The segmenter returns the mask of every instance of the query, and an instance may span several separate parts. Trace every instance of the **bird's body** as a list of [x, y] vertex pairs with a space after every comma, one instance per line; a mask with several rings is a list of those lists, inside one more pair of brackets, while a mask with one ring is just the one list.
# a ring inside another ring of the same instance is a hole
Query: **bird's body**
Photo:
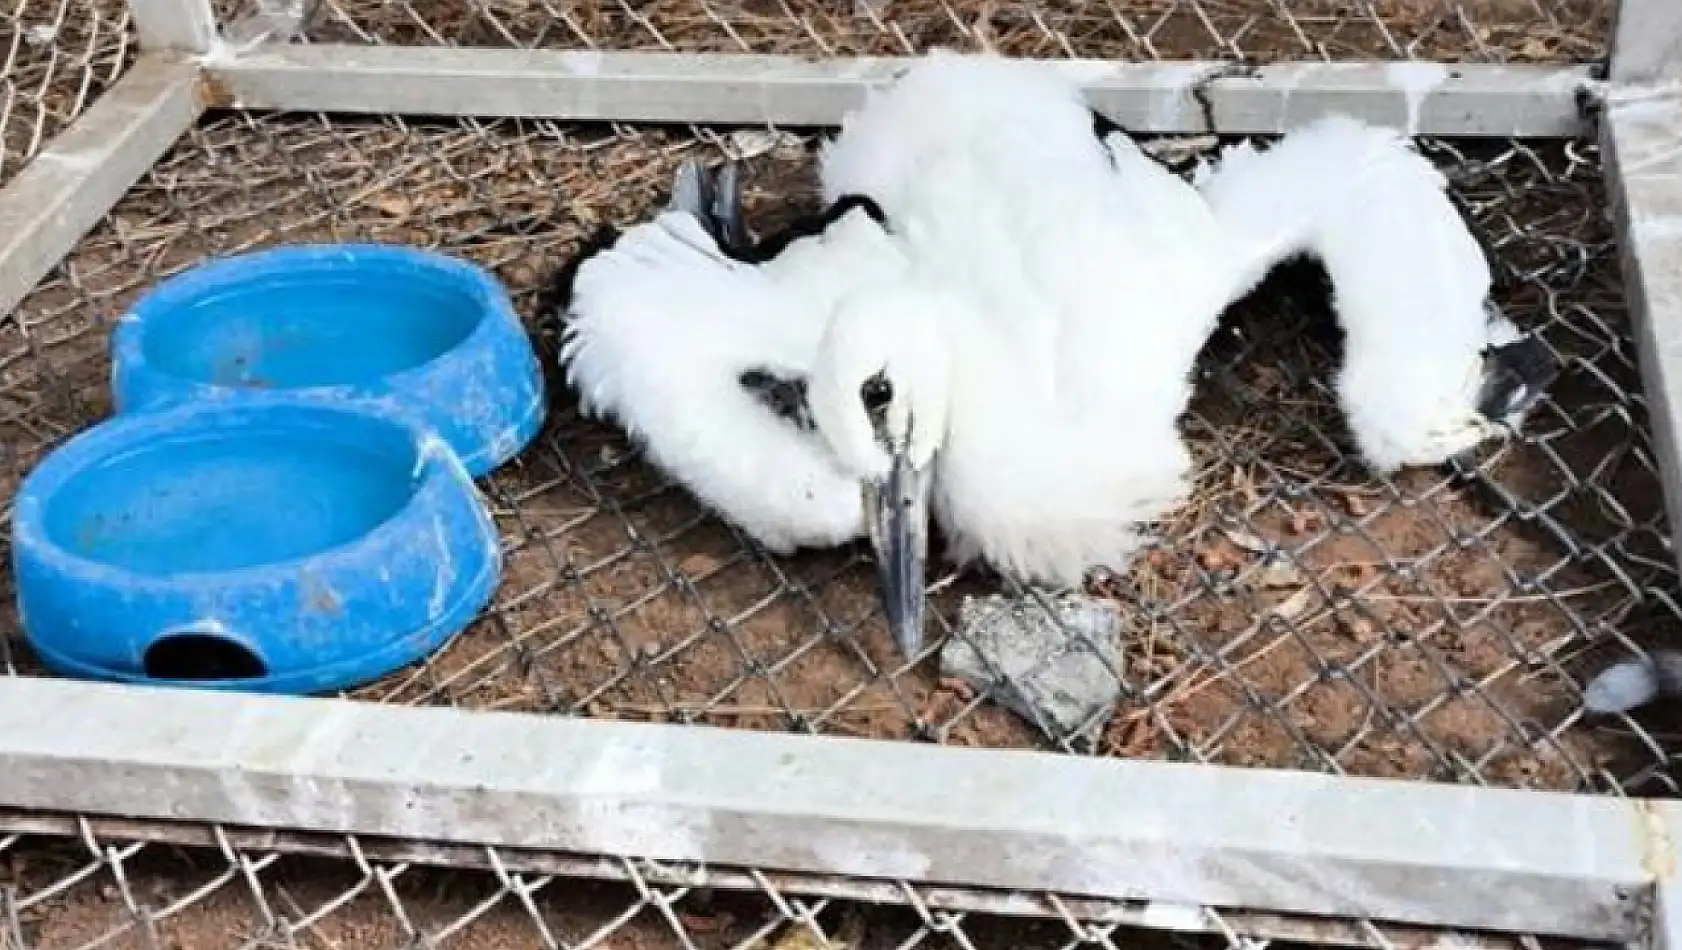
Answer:
[[962, 293], [964, 307], [944, 310], [940, 336], [952, 350], [951, 405], [934, 481], [936, 517], [958, 558], [979, 557], [1010, 576], [1057, 585], [1074, 584], [1095, 564], [1121, 568], [1138, 543], [1137, 526], [1159, 516], [1181, 496], [1190, 462], [1176, 426], [1190, 396], [1192, 363], [1234, 290], [1224, 236], [1197, 191], [1140, 152], [1123, 133], [1095, 137], [1092, 114], [1075, 85], [1036, 65], [937, 54], [851, 116], [822, 157], [825, 197], [864, 193], [879, 203], [921, 282]]

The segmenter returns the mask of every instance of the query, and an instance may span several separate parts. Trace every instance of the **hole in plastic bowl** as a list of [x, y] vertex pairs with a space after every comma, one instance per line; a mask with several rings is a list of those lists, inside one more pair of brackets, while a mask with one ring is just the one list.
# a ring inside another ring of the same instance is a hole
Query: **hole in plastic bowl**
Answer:
[[238, 643], [214, 634], [195, 632], [166, 635], [157, 640], [146, 650], [143, 660], [143, 671], [151, 679], [184, 681], [256, 679], [268, 675], [263, 660]]

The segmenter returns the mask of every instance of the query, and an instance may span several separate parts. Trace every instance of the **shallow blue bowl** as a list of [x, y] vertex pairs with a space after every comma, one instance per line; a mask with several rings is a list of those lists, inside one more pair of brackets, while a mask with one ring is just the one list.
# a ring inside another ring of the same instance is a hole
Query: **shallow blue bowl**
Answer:
[[372, 406], [350, 407], [272, 395], [115, 417], [73, 438], [29, 473], [14, 501], [13, 567], [24, 633], [43, 662], [55, 672], [86, 678], [284, 693], [331, 692], [377, 678], [441, 647], [485, 605], [500, 578], [498, 535], [474, 485], [452, 450], [404, 417]]
[[457, 452], [470, 474], [477, 478], [516, 456], [539, 431], [545, 412], [543, 378], [530, 342], [503, 287], [485, 270], [453, 257], [399, 246], [349, 244], [286, 247], [216, 260], [168, 279], [143, 296], [120, 322], [114, 336], [112, 390], [118, 413], [281, 390], [333, 402], [369, 398], [397, 402], [433, 429]]

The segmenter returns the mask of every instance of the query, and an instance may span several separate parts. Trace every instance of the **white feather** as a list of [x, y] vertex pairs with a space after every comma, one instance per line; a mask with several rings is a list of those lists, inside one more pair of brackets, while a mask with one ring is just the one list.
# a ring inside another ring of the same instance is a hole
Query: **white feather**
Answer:
[[[859, 485], [841, 472], [821, 440], [770, 413], [737, 382], [743, 371], [757, 366], [801, 376], [809, 372], [831, 303], [811, 296], [812, 282], [797, 280], [800, 255], [791, 253], [780, 274], [726, 259], [694, 218], [683, 212], [668, 212], [623, 234], [613, 248], [589, 260], [579, 269], [561, 357], [584, 412], [614, 418], [647, 452], [651, 461], [686, 485], [699, 498], [776, 552], [844, 543], [863, 531]], [[896, 257], [886, 241], [869, 242], [869, 229], [835, 228], [824, 243], [810, 238], [798, 243], [827, 246], [858, 267], [893, 267]]]
[[1517, 333], [1510, 323], [1486, 310], [1492, 279], [1481, 249], [1447, 196], [1445, 179], [1400, 133], [1333, 116], [1287, 135], [1273, 148], [1259, 152], [1246, 144], [1227, 150], [1200, 189], [1230, 235], [1245, 242], [1243, 284], [1254, 285], [1271, 265], [1297, 252], [1311, 252], [1323, 262], [1334, 286], [1334, 307], [1346, 335], [1344, 364], [1336, 378], [1340, 402], [1361, 453], [1372, 468], [1384, 474], [1406, 465], [1439, 463], [1493, 435], [1497, 428], [1475, 411], [1485, 346], [1510, 341]]
[[1190, 396], [1191, 365], [1235, 288], [1229, 246], [1198, 193], [1117, 135], [1102, 145], [1091, 135], [1092, 118], [1077, 87], [1040, 63], [935, 52], [850, 117], [822, 157], [825, 198], [858, 192], [879, 201], [924, 285], [942, 288], [962, 302], [939, 310], [952, 368], [948, 426], [937, 462], [936, 514], [959, 559], [980, 556], [1002, 572], [1027, 580], [1072, 585], [1093, 565], [1123, 566], [1139, 545], [1139, 525], [1157, 518], [1183, 496], [1190, 461], [1176, 426]]

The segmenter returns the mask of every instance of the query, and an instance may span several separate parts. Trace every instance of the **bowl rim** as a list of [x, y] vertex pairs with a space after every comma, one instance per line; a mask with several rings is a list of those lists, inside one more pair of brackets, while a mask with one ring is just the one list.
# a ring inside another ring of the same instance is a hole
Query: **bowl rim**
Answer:
[[[459, 359], [485, 336], [495, 331], [494, 322], [499, 319], [520, 323], [508, 290], [489, 270], [468, 259], [444, 252], [396, 243], [367, 242], [289, 244], [209, 258], [161, 280], [138, 297], [118, 319], [111, 346], [112, 377], [139, 370], [175, 381], [206, 394], [247, 394], [277, 392], [347, 394], [367, 391], [374, 385], [401, 385], [420, 378], [440, 364]], [[456, 281], [473, 299], [478, 317], [471, 331], [457, 344], [420, 362], [391, 373], [358, 381], [266, 389], [218, 383], [171, 371], [146, 358], [144, 342], [147, 330], [155, 316], [178, 309], [216, 290], [234, 287], [295, 265], [321, 265], [349, 257], [350, 270], [364, 263], [411, 265]]]
[[[20, 483], [14, 497], [12, 534], [13, 570], [26, 553], [77, 578], [96, 583], [115, 583], [144, 590], [178, 590], [218, 583], [272, 582], [274, 573], [295, 565], [320, 565], [347, 558], [353, 551], [380, 544], [396, 531], [398, 523], [428, 492], [465, 490], [487, 521], [489, 516], [460, 460], [442, 439], [403, 412], [374, 400], [332, 402], [267, 393], [235, 402], [190, 402], [151, 412], [115, 415], [74, 435], [36, 464]], [[405, 501], [383, 519], [349, 540], [301, 556], [236, 568], [185, 571], [164, 575], [149, 574], [75, 553], [51, 537], [44, 524], [49, 501], [74, 478], [112, 455], [145, 446], [157, 436], [197, 428], [201, 419], [217, 416], [271, 416], [293, 410], [308, 414], [358, 418], [388, 425], [407, 436], [417, 462]]]

